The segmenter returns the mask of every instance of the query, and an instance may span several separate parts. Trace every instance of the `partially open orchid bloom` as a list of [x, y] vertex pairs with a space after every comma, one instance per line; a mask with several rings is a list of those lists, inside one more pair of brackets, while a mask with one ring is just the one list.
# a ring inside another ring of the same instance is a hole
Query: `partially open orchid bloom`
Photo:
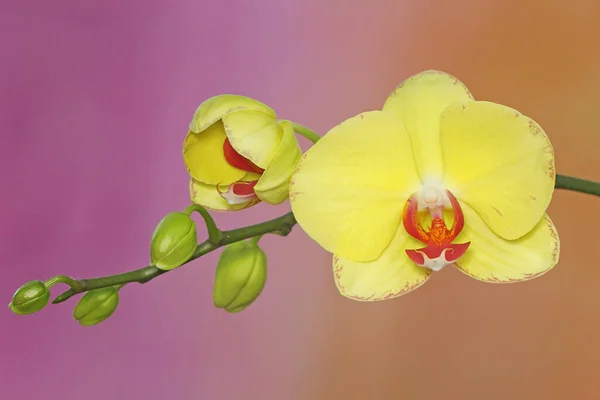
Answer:
[[551, 200], [555, 181], [554, 154], [547, 136], [537, 123], [515, 110], [495, 103], [474, 100], [466, 87], [453, 76], [437, 71], [425, 71], [406, 80], [391, 93], [382, 110], [362, 113], [333, 128], [302, 157], [290, 185], [290, 200], [295, 217], [306, 233], [334, 256], [334, 278], [342, 295], [360, 301], [375, 301], [397, 297], [421, 286], [433, 273], [453, 264], [464, 273], [481, 281], [504, 283], [528, 280], [547, 272], [557, 263], [559, 255], [559, 238], [553, 224], [545, 212]]
[[301, 155], [300, 149], [290, 121], [278, 121], [275, 112], [263, 103], [247, 97], [236, 95], [220, 95], [208, 99], [198, 107], [190, 124], [190, 130], [183, 145], [183, 156], [186, 167], [190, 175], [190, 192], [192, 202], [213, 210], [224, 211], [231, 211], [243, 209], [263, 201], [273, 204], [279, 204], [287, 199], [290, 178]]

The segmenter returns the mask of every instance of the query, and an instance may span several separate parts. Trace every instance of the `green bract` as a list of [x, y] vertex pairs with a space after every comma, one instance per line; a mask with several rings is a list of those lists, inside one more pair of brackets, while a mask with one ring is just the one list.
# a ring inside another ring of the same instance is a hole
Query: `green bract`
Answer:
[[114, 287], [106, 287], [87, 292], [80, 300], [76, 306], [74, 311], [73, 316], [81, 325], [86, 326], [96, 325], [110, 317], [116, 309], [119, 303], [118, 289]]
[[180, 212], [173, 212], [164, 217], [157, 226], [153, 234], [150, 247], [151, 263], [161, 270], [171, 270], [181, 265], [190, 259], [196, 249], [197, 243], [197, 236], [195, 223], [187, 214]]
[[12, 300], [9, 304], [9, 308], [16, 314], [23, 315], [31, 314], [41, 310], [48, 304], [50, 296], [50, 292], [46, 286], [39, 280], [35, 280], [26, 283], [16, 291], [13, 296]]
[[250, 241], [241, 241], [227, 246], [219, 259], [216, 271], [213, 299], [216, 307], [224, 309], [228, 312], [240, 312], [251, 304], [261, 293], [265, 285], [267, 272], [267, 258], [264, 252], [257, 244]]

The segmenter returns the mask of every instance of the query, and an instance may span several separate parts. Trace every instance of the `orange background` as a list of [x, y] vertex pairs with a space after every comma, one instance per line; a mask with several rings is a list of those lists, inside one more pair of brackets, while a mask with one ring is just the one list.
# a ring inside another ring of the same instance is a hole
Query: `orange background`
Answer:
[[[371, 304], [357, 304], [329, 291], [320, 329], [314, 335], [320, 349], [312, 354], [321, 371], [305, 371], [307, 399], [600, 399], [600, 247], [597, 236], [600, 217], [600, 199], [577, 193], [557, 191], [549, 211], [561, 236], [561, 260], [551, 273], [533, 282], [511, 285], [482, 284], [448, 268], [417, 291], [398, 300]], [[357, 78], [363, 85], [373, 85], [374, 105], [403, 78], [417, 71], [432, 68], [450, 72], [465, 82], [477, 99], [494, 101], [516, 108], [538, 121], [549, 135], [556, 151], [558, 172], [598, 180], [600, 176], [600, 126], [600, 1], [581, 1], [462, 1], [423, 1], [409, 5], [382, 6], [373, 17], [379, 28], [366, 31], [361, 48], [370, 47], [381, 71], [374, 73], [365, 61], [365, 75]], [[346, 9], [343, 18], [358, 20], [362, 11]], [[344, 38], [330, 44], [345, 48]]]

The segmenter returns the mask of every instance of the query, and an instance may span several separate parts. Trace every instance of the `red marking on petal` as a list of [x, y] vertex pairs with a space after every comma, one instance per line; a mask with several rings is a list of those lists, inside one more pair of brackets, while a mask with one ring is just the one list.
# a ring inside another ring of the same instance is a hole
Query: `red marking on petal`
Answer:
[[403, 223], [404, 227], [409, 234], [415, 238], [425, 243], [429, 240], [428, 233], [424, 230], [419, 221], [418, 216], [418, 202], [417, 195], [413, 193], [407, 201], [404, 208], [403, 217]]
[[465, 243], [459, 244], [452, 244], [447, 247], [449, 249], [446, 253], [445, 256], [447, 261], [450, 262], [454, 262], [458, 260], [466, 251], [470, 245], [470, 241]]
[[238, 153], [234, 149], [227, 138], [226, 138], [223, 145], [223, 150], [226, 161], [231, 165], [242, 170], [262, 174], [264, 170], [253, 163]]
[[436, 259], [441, 256], [443, 251], [446, 247], [432, 246], [427, 246], [427, 247], [419, 249], [418, 250], [425, 254], [429, 259]]
[[232, 192], [236, 195], [244, 196], [254, 194], [254, 188], [258, 181], [254, 181], [250, 182], [237, 182], [232, 184], [231, 186]]
[[407, 249], [405, 251], [409, 258], [416, 264], [421, 266], [424, 265], [425, 260], [423, 254], [415, 250]]

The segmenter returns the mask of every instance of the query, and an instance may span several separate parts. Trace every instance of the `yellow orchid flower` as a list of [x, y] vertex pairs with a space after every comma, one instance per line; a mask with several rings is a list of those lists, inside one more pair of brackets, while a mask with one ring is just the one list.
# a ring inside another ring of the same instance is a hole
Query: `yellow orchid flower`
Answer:
[[452, 264], [466, 274], [481, 281], [504, 283], [528, 280], [547, 272], [557, 263], [559, 255], [559, 239], [555, 228], [545, 212], [550, 202], [555, 182], [554, 154], [549, 139], [537, 123], [515, 110], [495, 103], [474, 100], [467, 88], [455, 77], [439, 71], [425, 71], [406, 80], [391, 93], [381, 111], [365, 112], [347, 120], [332, 129], [301, 158], [290, 184], [290, 199], [293, 212], [299, 224], [309, 236], [334, 255], [333, 262], [336, 285], [343, 296], [362, 301], [373, 301], [394, 298], [414, 290], [426, 282], [432, 273]]
[[189, 131], [184, 141], [183, 152], [184, 163], [190, 175], [190, 192], [192, 202], [216, 211], [232, 211], [244, 209], [263, 201], [272, 204], [279, 204], [287, 199], [290, 178], [302, 153], [295, 136], [291, 121], [278, 121], [274, 111], [259, 101], [243, 96], [226, 94], [209, 98], [198, 107], [190, 124]]

